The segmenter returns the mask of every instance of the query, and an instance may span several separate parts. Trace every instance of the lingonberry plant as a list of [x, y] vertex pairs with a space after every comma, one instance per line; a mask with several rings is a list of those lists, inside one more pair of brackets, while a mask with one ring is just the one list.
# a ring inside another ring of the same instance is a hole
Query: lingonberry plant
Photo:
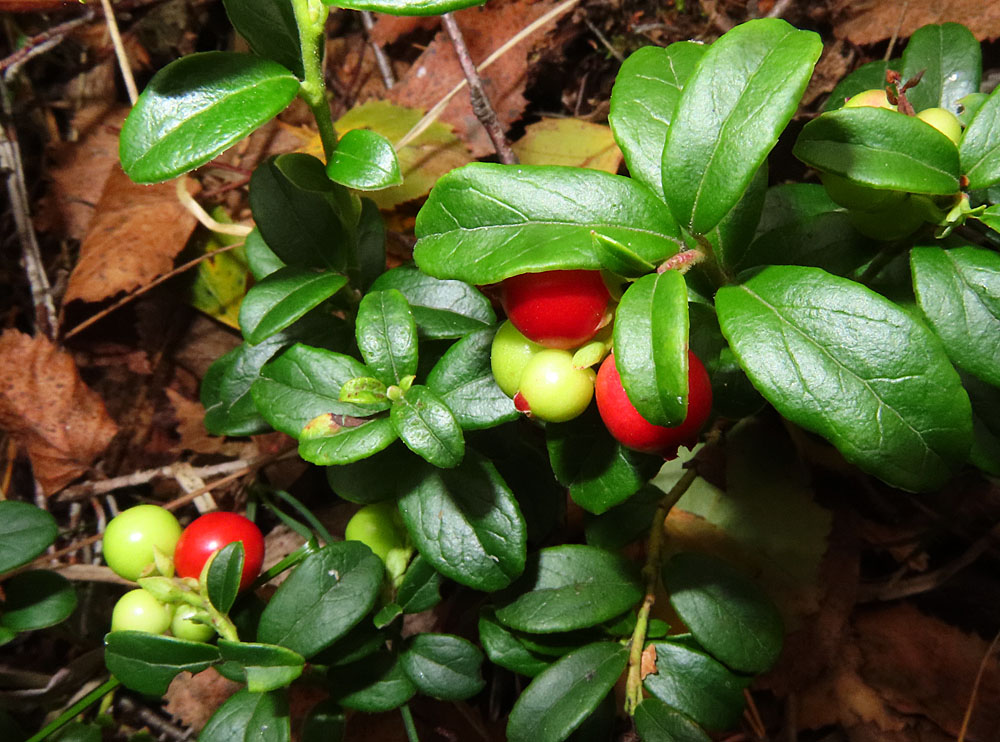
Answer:
[[[256, 226], [245, 247], [256, 282], [240, 306], [243, 344], [215, 362], [202, 383], [207, 427], [220, 436], [279, 430], [297, 439], [301, 458], [325, 468], [334, 494], [369, 508], [360, 540], [334, 540], [305, 512], [307, 543], [259, 579], [291, 571], [263, 606], [252, 590], [237, 596], [246, 552], [237, 542], [225, 548], [197, 575], [140, 577], [142, 590], [161, 603], [191, 606], [172, 618], [173, 635], [113, 630], [106, 638], [107, 667], [127, 687], [156, 696], [179, 672], [212, 668], [247, 686], [223, 704], [201, 733], [201, 740], [289, 739], [288, 687], [304, 673], [332, 702], [314, 710], [334, 728], [339, 710], [402, 711], [411, 740], [417, 738], [407, 702], [417, 693], [444, 700], [467, 700], [484, 690], [483, 659], [530, 679], [509, 709], [508, 739], [559, 742], [575, 732], [607, 735], [617, 715], [630, 720], [642, 740], [704, 740], [738, 722], [749, 682], [776, 662], [784, 630], [776, 607], [741, 571], [712, 556], [681, 552], [666, 558], [662, 521], [696, 476], [692, 467], [667, 494], [649, 484], [678, 444], [689, 445], [714, 405], [713, 438], [769, 404], [795, 428], [823, 437], [861, 472], [913, 493], [939, 488], [966, 465], [1000, 475], [1000, 417], [978, 398], [983, 386], [1000, 386], [1000, 205], [1000, 94], [980, 95], [980, 48], [966, 28], [950, 23], [917, 30], [900, 59], [864, 66], [840, 83], [824, 112], [801, 128], [793, 152], [825, 181], [768, 186], [767, 157], [796, 110], [822, 48], [818, 35], [770, 18], [741, 24], [710, 45], [688, 42], [640, 49], [625, 60], [612, 91], [609, 120], [631, 177], [569, 167], [472, 164], [441, 177], [417, 216], [414, 264], [385, 270], [384, 227], [377, 207], [357, 193], [399, 181], [393, 145], [368, 131], [335, 138], [319, 70], [326, 7], [314, 0], [267, 3], [225, 0], [230, 17], [255, 54], [214, 52], [182, 58], [155, 76], [122, 128], [121, 159], [126, 172], [139, 183], [166, 180], [204, 163], [302, 96], [316, 116], [326, 162], [302, 153], [271, 157], [253, 172], [249, 198]], [[642, 565], [604, 542], [562, 543], [557, 526], [566, 494], [592, 518], [644, 518], [636, 534], [649, 536]], [[480, 593], [477, 632], [404, 634], [402, 617], [436, 606], [448, 582]], [[619, 407], [649, 427], [673, 432], [668, 442], [638, 443], [592, 403], [594, 368], [602, 362]], [[368, 0], [337, 5], [400, 13], [437, 13], [471, 3]], [[500, 283], [512, 324], [498, 331], [494, 307], [477, 286]], [[671, 631], [650, 614], [661, 583], [682, 626]], [[220, 637], [213, 645], [188, 630], [210, 624]], [[933, 108], [959, 117], [961, 137], [943, 119]], [[612, 689], [624, 677], [622, 709]]]

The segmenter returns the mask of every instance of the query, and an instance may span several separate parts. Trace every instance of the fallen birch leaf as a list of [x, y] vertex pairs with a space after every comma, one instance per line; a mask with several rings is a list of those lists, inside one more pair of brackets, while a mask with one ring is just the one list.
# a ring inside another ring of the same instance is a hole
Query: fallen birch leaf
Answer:
[[526, 127], [525, 135], [511, 146], [522, 164], [539, 165], [559, 165], [602, 170], [613, 174], [617, 172], [622, 160], [622, 155], [613, 137], [610, 127], [571, 118], [545, 118]]
[[78, 299], [89, 302], [96, 302], [142, 286], [172, 269], [174, 259], [183, 249], [196, 224], [196, 219], [177, 199], [174, 181], [150, 186], [135, 184], [116, 166], [109, 175], [81, 248], [79, 260], [70, 277], [63, 303]]
[[52, 494], [85, 472], [109, 444], [118, 430], [99, 396], [84, 384], [69, 353], [59, 349], [43, 336], [33, 337], [7, 329], [0, 337], [0, 425], [28, 454], [36, 477], [47, 494]]

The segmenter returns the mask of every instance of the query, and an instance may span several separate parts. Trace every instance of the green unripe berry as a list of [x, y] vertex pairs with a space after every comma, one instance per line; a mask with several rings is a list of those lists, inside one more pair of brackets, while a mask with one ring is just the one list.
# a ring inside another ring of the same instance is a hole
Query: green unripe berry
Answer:
[[407, 541], [407, 533], [394, 501], [388, 501], [364, 506], [348, 522], [345, 532], [345, 540], [364, 542], [384, 563], [392, 550], [405, 548]]
[[529, 412], [538, 419], [549, 422], [563, 422], [573, 419], [585, 411], [593, 396], [596, 373], [590, 368], [576, 368], [573, 363], [573, 354], [566, 350], [546, 349], [535, 354], [526, 366], [521, 377], [519, 391], [515, 398], [515, 405], [523, 411]]
[[167, 556], [172, 557], [182, 529], [173, 514], [162, 507], [146, 504], [127, 509], [111, 520], [106, 529], [103, 538], [103, 553], [108, 566], [120, 576], [133, 581], [141, 576], [146, 567], [154, 563], [154, 547]]
[[111, 631], [138, 631], [155, 634], [162, 634], [170, 627], [173, 614], [173, 606], [159, 602], [155, 597], [148, 592], [140, 588], [128, 592], [120, 598], [113, 609], [111, 625]]
[[194, 620], [195, 615], [208, 616], [191, 604], [181, 604], [176, 607], [170, 626], [171, 633], [177, 638], [197, 642], [208, 642], [216, 633], [213, 627], [209, 624]]
[[544, 349], [543, 346], [528, 339], [507, 319], [500, 327], [494, 338], [491, 350], [491, 366], [494, 377], [498, 385], [504, 393], [511, 397], [517, 393], [524, 368], [535, 354]]
[[820, 173], [820, 179], [829, 197], [836, 203], [845, 208], [858, 211], [876, 211], [889, 208], [903, 200], [906, 194], [901, 191], [878, 189], [858, 184], [844, 177], [829, 173]]
[[918, 118], [936, 129], [946, 136], [957, 145], [962, 135], [962, 129], [958, 118], [951, 112], [943, 108], [936, 107], [923, 110], [916, 114]]
[[844, 103], [844, 108], [863, 107], [873, 107], [884, 108], [895, 111], [898, 108], [890, 102], [884, 89], [869, 89], [853, 96]]

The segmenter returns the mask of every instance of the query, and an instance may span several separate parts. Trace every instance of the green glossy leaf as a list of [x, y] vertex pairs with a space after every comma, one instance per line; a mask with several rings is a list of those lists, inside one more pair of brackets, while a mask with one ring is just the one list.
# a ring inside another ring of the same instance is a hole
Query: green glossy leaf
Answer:
[[636, 540], [649, 531], [652, 520], [659, 503], [666, 493], [652, 484], [646, 484], [622, 503], [597, 516], [585, 518], [585, 538], [589, 545], [609, 550], [618, 549]]
[[255, 693], [248, 690], [240, 690], [224, 702], [211, 717], [198, 736], [199, 742], [287, 742], [291, 739], [288, 700], [285, 692], [276, 690], [266, 693]]
[[1000, 182], [1000, 88], [997, 88], [982, 105], [964, 133], [959, 146], [962, 172], [969, 178], [968, 190], [984, 189]]
[[302, 561], [277, 590], [261, 616], [258, 631], [258, 641], [284, 646], [308, 658], [341, 637], [373, 607], [381, 585], [384, 571], [382, 561], [360, 542], [346, 541], [328, 545]]
[[507, 739], [511, 742], [561, 742], [591, 714], [619, 678], [627, 662], [628, 650], [618, 643], [602, 642], [586, 646], [567, 655], [534, 678], [518, 699], [511, 711], [507, 727]]
[[666, 642], [655, 642], [656, 660], [656, 671], [645, 676], [643, 685], [655, 697], [710, 730], [722, 730], [731, 728], [739, 722], [744, 706], [743, 690], [749, 683], [749, 679], [734, 674], [708, 655], [695, 649], [678, 643]]
[[43, 553], [54, 541], [58, 534], [58, 528], [54, 517], [48, 512], [28, 503], [3, 499], [0, 503], [0, 573], [7, 571], [26, 563]]
[[420, 336], [429, 339], [457, 338], [495, 324], [496, 317], [489, 300], [476, 288], [462, 281], [441, 279], [426, 275], [412, 265], [396, 267], [381, 275], [372, 285], [373, 290], [398, 289], [409, 302]]
[[958, 101], [958, 117], [960, 122], [963, 127], [968, 127], [982, 106], [988, 100], [989, 94], [976, 92], [968, 95], [962, 98]]
[[240, 305], [239, 317], [240, 327], [247, 342], [255, 345], [286, 328], [339, 291], [347, 282], [346, 277], [337, 273], [318, 272], [289, 265], [269, 275], [250, 289]]
[[123, 124], [120, 139], [120, 160], [125, 173], [136, 183], [155, 183], [170, 179], [204, 164], [282, 111], [298, 94], [299, 81], [288, 69], [273, 61], [231, 52], [212, 51], [187, 55], [167, 65], [152, 78]]
[[374, 454], [384, 449], [398, 437], [393, 426], [388, 417], [380, 417], [356, 426], [339, 426], [330, 414], [326, 414], [309, 423], [303, 430], [299, 439], [299, 455], [308, 462], [325, 466], [351, 464]]
[[439, 179], [418, 215], [415, 229], [418, 240], [413, 257], [423, 272], [442, 278], [455, 278], [474, 284], [494, 283], [517, 274], [558, 269], [597, 269], [602, 266], [589, 237], [592, 229], [618, 241], [652, 264], [678, 252], [679, 231], [674, 220], [654, 193], [633, 180], [595, 170], [553, 166], [511, 166], [477, 163], [454, 170]]
[[781, 19], [758, 19], [739, 25], [711, 44], [685, 85], [669, 128], [662, 156], [662, 176], [665, 198], [678, 222], [692, 233], [705, 233], [714, 227], [737, 203], [795, 111], [823, 47], [818, 34], [797, 30]]
[[594, 406], [579, 417], [567, 423], [551, 423], [546, 425], [546, 443], [552, 470], [559, 482], [568, 487], [574, 502], [589, 512], [599, 514], [624, 501], [640, 489], [656, 472], [662, 464], [662, 458], [633, 451], [622, 446], [610, 436]]
[[526, 526], [516, 500], [492, 464], [487, 459], [469, 450], [462, 463], [454, 469], [442, 470], [425, 465], [414, 467], [400, 497], [399, 508], [411, 538], [420, 553], [437, 571], [463, 585], [488, 592], [504, 588], [523, 571], [526, 557]]
[[244, 250], [249, 268], [255, 280], [260, 281], [285, 266], [284, 262], [275, 254], [265, 242], [258, 229], [255, 226], [244, 242]]
[[107, 634], [105, 638], [105, 663], [109, 671], [127, 687], [138, 692], [156, 696], [164, 695], [171, 681], [181, 670], [197, 674], [219, 660], [219, 653], [216, 647], [203, 643], [186, 641], [175, 638], [134, 631], [120, 631]]
[[245, 558], [243, 543], [237, 540], [224, 546], [213, 559], [208, 571], [206, 583], [209, 598], [213, 606], [223, 613], [228, 613], [237, 596]]
[[381, 629], [390, 624], [402, 615], [402, 609], [397, 603], [392, 602], [387, 604], [374, 616], [373, 623], [377, 629]]
[[784, 629], [781, 617], [772, 601], [742, 572], [717, 558], [693, 552], [685, 552], [674, 555], [662, 570], [663, 581], [675, 611], [701, 645], [717, 659], [738, 672], [758, 674], [772, 668], [781, 650]]
[[415, 695], [417, 689], [404, 671], [400, 658], [384, 651], [373, 657], [354, 663], [335, 668], [330, 674], [331, 690], [338, 703], [347, 708], [370, 713], [384, 712], [397, 708], [408, 701]]
[[983, 471], [996, 476], [1000, 476], [1000, 388], [987, 384], [972, 376], [963, 375], [963, 384], [968, 392], [973, 409], [973, 420], [974, 440], [969, 459], [971, 463]]
[[917, 247], [910, 253], [914, 288], [918, 303], [935, 333], [941, 338], [951, 360], [962, 369], [996, 386], [1000, 386], [1000, 278], [1000, 255], [991, 250], [969, 246], [949, 250], [933, 247]]
[[917, 112], [928, 108], [941, 107], [958, 114], [958, 100], [979, 90], [982, 65], [982, 56], [980, 44], [967, 27], [958, 23], [945, 23], [940, 25], [926, 25], [916, 30], [911, 36], [902, 56], [902, 76], [904, 81], [923, 73], [919, 83], [905, 92], [907, 99]]
[[551, 665], [551, 658], [539, 656], [530, 650], [508, 629], [499, 623], [490, 609], [480, 613], [478, 626], [480, 642], [488, 658], [495, 664], [525, 676], [534, 677]]
[[886, 70], [891, 69], [899, 72], [902, 68], [902, 59], [897, 58], [888, 61], [882, 60], [876, 60], [862, 65], [850, 73], [839, 82], [831, 93], [823, 108], [824, 111], [836, 110], [842, 107], [848, 98], [870, 89], [884, 88], [887, 84], [886, 77]]
[[439, 15], [444, 13], [484, 4], [485, 0], [335, 0], [321, 0], [327, 5], [358, 10], [365, 10], [393, 15], [414, 16], [420, 16]]
[[356, 462], [343, 465], [327, 467], [326, 471], [328, 483], [335, 493], [343, 499], [363, 505], [386, 500], [395, 497], [399, 484], [411, 467], [422, 461], [398, 440], [386, 448]]
[[218, 645], [222, 661], [238, 664], [244, 675], [248, 690], [255, 693], [263, 693], [287, 686], [302, 673], [305, 663], [304, 657], [284, 647], [267, 644], [244, 642], [232, 642], [220, 638]]
[[434, 466], [445, 468], [452, 468], [460, 464], [465, 454], [465, 442], [461, 427], [448, 407], [429, 387], [418, 385], [410, 388], [401, 399], [392, 405], [390, 417], [394, 430], [408, 448]]
[[224, 7], [231, 23], [237, 31], [247, 42], [253, 52], [262, 57], [276, 61], [296, 74], [300, 79], [304, 77], [300, 40], [291, 0], [261, 3], [256, 0], [223, 0]]
[[399, 660], [406, 674], [422, 694], [441, 700], [460, 700], [469, 698], [479, 692], [485, 685], [480, 669], [483, 658], [482, 652], [468, 640], [453, 635], [433, 633], [421, 633], [412, 638]]
[[[740, 199], [719, 223], [705, 235], [712, 246], [716, 258], [723, 267], [732, 268], [739, 260], [754, 239], [755, 231], [764, 213], [769, 169], [766, 160], [755, 174], [746, 190]], [[697, 264], [694, 271], [688, 276], [696, 276], [703, 272]], [[700, 248], [696, 241], [689, 240], [690, 247]], [[716, 286], [712, 285], [706, 295], [711, 296]]]
[[663, 183], [661, 175], [661, 160], [668, 129], [683, 87], [708, 47], [695, 42], [683, 41], [674, 43], [665, 48], [650, 45], [636, 50], [621, 65], [612, 90], [608, 120], [616, 141], [624, 156], [630, 174], [663, 198]]
[[695, 723], [655, 697], [644, 698], [637, 708], [633, 717], [637, 732], [643, 742], [711, 742], [711, 738]]
[[373, 613], [369, 613], [339, 639], [314, 656], [309, 660], [316, 665], [326, 665], [338, 668], [370, 658], [377, 653], [385, 649], [387, 635], [375, 627]]
[[366, 129], [352, 129], [341, 137], [326, 167], [326, 173], [332, 181], [356, 190], [376, 190], [401, 184], [403, 180], [395, 150], [391, 142], [376, 132]]
[[396, 599], [403, 613], [417, 613], [428, 610], [438, 604], [441, 600], [440, 589], [442, 582], [442, 575], [436, 571], [428, 560], [418, 554], [407, 570], [397, 592]]
[[843, 176], [857, 183], [877, 188], [925, 194], [950, 195], [959, 191], [959, 163], [956, 149], [950, 139], [933, 127], [916, 118], [887, 109], [871, 107], [853, 107], [825, 113], [806, 124], [799, 135], [793, 150], [795, 156], [808, 165], [821, 171]]
[[679, 271], [669, 270], [661, 274], [651, 274], [636, 281], [626, 290], [617, 309], [613, 335], [615, 363], [629, 399], [642, 416], [653, 424], [669, 427], [680, 425], [687, 413], [688, 383], [688, 339], [687, 286], [683, 275]]
[[0, 615], [0, 625], [13, 631], [20, 632], [41, 629], [58, 624], [70, 616], [76, 608], [77, 598], [75, 590], [71, 582], [58, 573], [47, 570], [30, 570], [16, 575], [3, 583], [5, 598]]
[[941, 486], [966, 458], [971, 440], [971, 418], [967, 397], [939, 342], [904, 310], [861, 285], [814, 268], [775, 266], [766, 268], [745, 284], [721, 289], [715, 301], [721, 329], [757, 390], [788, 419], [829, 439], [849, 461], [899, 488], [921, 491]]
[[322, 414], [327, 413], [344, 416], [365, 417], [388, 408], [388, 403], [373, 405], [359, 405], [339, 401], [342, 386], [352, 379], [366, 375], [370, 372], [362, 363], [349, 356], [297, 343], [265, 365], [251, 387], [253, 401], [260, 413], [275, 429], [297, 438], [307, 423]]
[[599, 262], [603, 269], [624, 277], [637, 277], [653, 271], [656, 266], [640, 257], [626, 246], [614, 239], [592, 230], [591, 234], [592, 244]]
[[516, 419], [519, 415], [512, 402], [497, 385], [491, 369], [491, 350], [495, 329], [489, 328], [470, 333], [449, 348], [433, 368], [427, 378], [427, 386], [435, 392], [451, 411], [461, 427], [465, 429], [478, 429], [490, 427]]
[[496, 617], [503, 624], [513, 629], [535, 633], [550, 633], [590, 627], [618, 616], [641, 599], [642, 592], [635, 566], [618, 555], [595, 547], [580, 545], [565, 545], [543, 549], [532, 556], [526, 568], [524, 577], [513, 586], [511, 594], [496, 611]]
[[[95, 724], [90, 724], [77, 721], [71, 721], [60, 730], [48, 738], [55, 742], [102, 742], [101, 728]], [[13, 742], [22, 742], [28, 738], [27, 734], [9, 731], [0, 724], [0, 732], [11, 735], [3, 739], [9, 739]], [[136, 736], [131, 739], [136, 740]]]
[[323, 164], [319, 159], [303, 153], [290, 153], [267, 159], [254, 170], [250, 184], [250, 204], [255, 222], [268, 247], [287, 264], [343, 272], [353, 265], [357, 239], [357, 226], [361, 208], [359, 200], [344, 187], [329, 180]]
[[335, 702], [328, 700], [317, 704], [309, 710], [302, 727], [301, 734], [301, 742], [343, 742], [346, 726], [346, 716], [342, 708]]
[[405, 377], [416, 373], [418, 352], [416, 325], [408, 303], [404, 295], [394, 288], [382, 291], [372, 291], [365, 295], [359, 306], [356, 324], [357, 343], [363, 357], [374, 376], [388, 385], [397, 383]]
[[206, 410], [205, 425], [209, 432], [215, 435], [249, 435], [269, 431], [268, 422], [258, 411], [251, 396], [251, 387], [258, 377], [263, 366], [283, 348], [297, 342], [322, 346], [337, 341], [337, 320], [315, 311], [288, 328], [256, 345], [243, 344], [216, 360], [203, 378], [201, 390], [201, 401]]

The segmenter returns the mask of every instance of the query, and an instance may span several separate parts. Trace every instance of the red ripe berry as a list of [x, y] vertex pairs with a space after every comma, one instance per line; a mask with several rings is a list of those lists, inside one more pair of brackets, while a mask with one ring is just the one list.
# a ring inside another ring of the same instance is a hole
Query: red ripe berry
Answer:
[[241, 591], [247, 588], [259, 574], [262, 566], [264, 553], [264, 539], [258, 527], [244, 516], [227, 512], [211, 512], [197, 518], [182, 532], [174, 553], [174, 562], [177, 575], [183, 577], [199, 578], [206, 561], [216, 551], [233, 542], [242, 541], [244, 550], [244, 564], [239, 587]]
[[502, 284], [502, 303], [510, 321], [526, 338], [550, 348], [563, 349], [576, 348], [590, 340], [604, 324], [610, 295], [599, 271], [577, 270], [559, 270], [539, 273], [528, 273], [505, 279]]
[[605, 359], [597, 375], [595, 394], [599, 412], [606, 427], [613, 437], [626, 447], [639, 451], [663, 456], [667, 460], [675, 458], [680, 444], [690, 448], [696, 444], [698, 433], [711, 412], [712, 396], [710, 380], [704, 366], [697, 357], [689, 350], [689, 388], [687, 416], [681, 424], [675, 427], [665, 427], [652, 424], [642, 417], [629, 400], [624, 389], [612, 354]]

